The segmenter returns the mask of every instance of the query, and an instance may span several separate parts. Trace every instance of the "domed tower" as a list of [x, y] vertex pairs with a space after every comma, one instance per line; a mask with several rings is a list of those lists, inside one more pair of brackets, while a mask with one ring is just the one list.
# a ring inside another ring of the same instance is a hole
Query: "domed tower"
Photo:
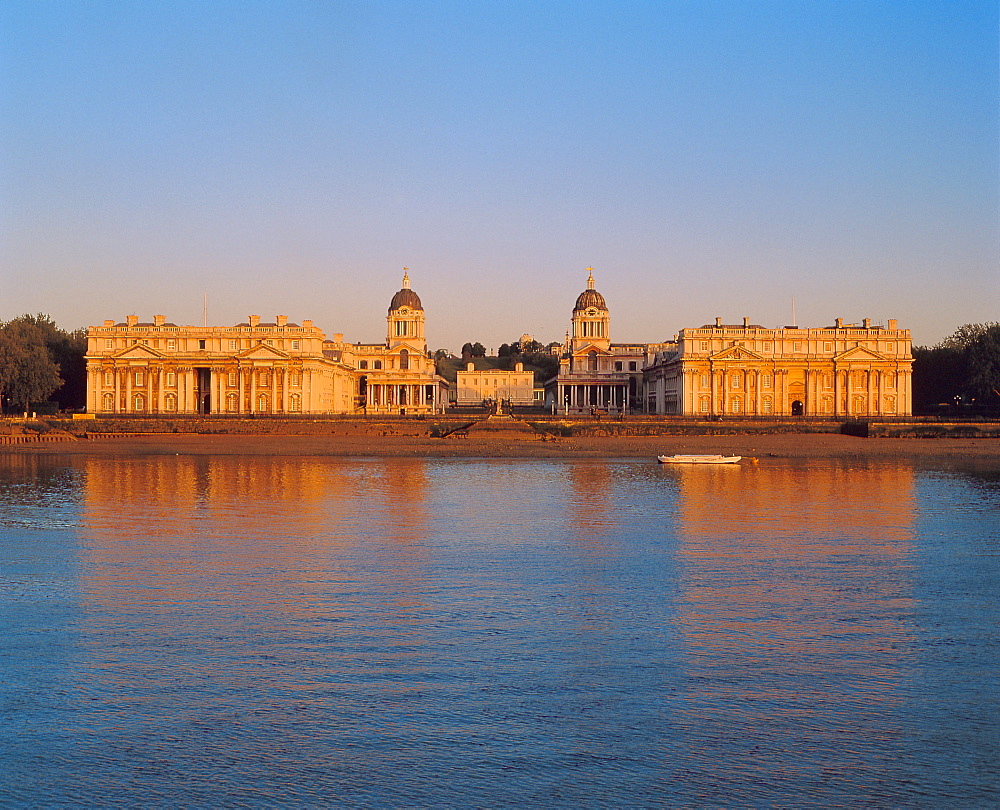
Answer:
[[403, 344], [412, 350], [422, 354], [426, 354], [425, 323], [425, 314], [419, 296], [410, 289], [410, 281], [405, 267], [401, 289], [394, 294], [388, 309], [387, 345], [390, 349]]
[[572, 317], [572, 329], [571, 352], [575, 352], [589, 345], [607, 352], [610, 347], [610, 315], [603, 295], [595, 289], [592, 268], [588, 268], [589, 275], [586, 289], [577, 298]]

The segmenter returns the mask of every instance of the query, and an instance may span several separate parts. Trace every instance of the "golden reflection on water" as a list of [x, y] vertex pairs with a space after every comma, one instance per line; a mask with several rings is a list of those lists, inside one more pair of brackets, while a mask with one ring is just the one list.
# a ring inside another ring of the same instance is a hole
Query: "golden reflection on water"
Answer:
[[[851, 758], [851, 734], [892, 733], [890, 714], [901, 704], [898, 688], [913, 649], [912, 538], [915, 515], [914, 473], [910, 466], [826, 463], [814, 465], [707, 466], [678, 469], [678, 623], [688, 676], [687, 700], [706, 710], [697, 736], [703, 740], [726, 729], [763, 744], [742, 756], [731, 756], [730, 768], [752, 770], [778, 751], [793, 750], [802, 740], [771, 741], [775, 749], [768, 753], [768, 728], [780, 724], [844, 737], [830, 766], [877, 770], [877, 764]], [[836, 715], [840, 726], [824, 726], [831, 694], [842, 694], [846, 683], [852, 705]], [[712, 715], [712, 706], [735, 704], [747, 709], [723, 717]], [[784, 776], [768, 773], [768, 778], [785, 779], [798, 765], [783, 759]]]
[[419, 552], [414, 546], [426, 519], [424, 461], [417, 460], [391, 466], [355, 468], [318, 459], [281, 457], [268, 460], [221, 456], [181, 456], [149, 459], [113, 459], [89, 456], [81, 462], [85, 473], [82, 520], [87, 558], [85, 590], [94, 601], [174, 604], [206, 599], [256, 606], [279, 602], [288, 609], [297, 603], [308, 609], [313, 590], [326, 591], [339, 573], [346, 584], [356, 574], [349, 559], [357, 550], [357, 524], [381, 529], [367, 537], [380, 537], [395, 563], [380, 570], [392, 574], [384, 584], [387, 598], [406, 600], [413, 589], [399, 579], [399, 572], [418, 564]]

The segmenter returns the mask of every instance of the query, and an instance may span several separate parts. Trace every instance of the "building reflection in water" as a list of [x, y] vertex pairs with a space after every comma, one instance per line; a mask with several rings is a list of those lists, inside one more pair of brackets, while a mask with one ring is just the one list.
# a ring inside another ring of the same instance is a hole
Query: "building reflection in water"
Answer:
[[772, 790], [775, 783], [818, 784], [850, 768], [858, 784], [875, 788], [893, 762], [870, 760], [857, 754], [851, 740], [894, 737], [900, 733], [900, 686], [913, 662], [912, 531], [914, 520], [914, 475], [911, 466], [823, 463], [818, 465], [702, 466], [672, 470], [679, 480], [677, 617], [687, 684], [679, 721], [691, 743], [713, 761], [711, 748], [725, 749], [725, 767], [713, 783], [720, 793], [690, 798], [698, 802], [724, 799], [727, 790], [753, 777]]
[[[160, 689], [170, 677], [165, 668], [203, 666], [205, 677], [238, 684], [265, 674], [280, 683], [308, 689], [311, 651], [341, 642], [352, 650], [349, 669], [368, 653], [391, 657], [410, 648], [409, 632], [426, 586], [422, 571], [426, 476], [422, 459], [390, 465], [295, 457], [182, 456], [126, 459], [88, 457], [80, 462], [85, 472], [82, 519], [82, 593], [91, 639], [106, 644], [108, 633], [128, 633], [117, 642], [128, 645], [130, 659], [156, 659], [143, 688]], [[256, 634], [263, 646], [288, 652], [264, 664], [253, 655]], [[120, 656], [95, 656], [115, 671]]]

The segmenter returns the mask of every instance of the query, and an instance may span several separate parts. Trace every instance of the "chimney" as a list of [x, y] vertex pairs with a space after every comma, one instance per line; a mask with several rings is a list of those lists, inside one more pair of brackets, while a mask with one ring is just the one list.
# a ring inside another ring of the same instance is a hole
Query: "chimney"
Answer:
[[343, 333], [334, 333], [333, 338], [333, 342], [339, 344], [343, 342]]
[[313, 327], [313, 321], [311, 320], [303, 320], [302, 324], [303, 328], [308, 329], [314, 328]]
[[112, 319], [105, 319], [104, 322], [104, 327], [114, 327], [115, 323], [116, 322]]
[[475, 366], [473, 362], [469, 362], [468, 364], [467, 362], [467, 371], [471, 372], [475, 370]]
[[838, 317], [837, 319], [836, 317], [836, 328], [843, 328], [844, 325], [843, 318]]
[[515, 371], [519, 373], [523, 373], [524, 368], [523, 367], [523, 363], [519, 362], [515, 364]]
[[285, 315], [276, 315], [276, 325], [279, 327], [283, 327], [287, 325], [288, 317]]
[[126, 319], [127, 325], [131, 327], [138, 325], [138, 315], [128, 315]]
[[154, 315], [154, 325], [159, 327], [165, 325], [165, 316], [161, 315]]
[[864, 318], [863, 321], [863, 326], [866, 330], [871, 328], [871, 318]]
[[890, 330], [897, 330], [897, 319], [888, 319], [888, 324], [887, 328]]
[[743, 320], [743, 326], [745, 329], [749, 327], [749, 317], [744, 317]]
[[722, 325], [722, 318], [720, 317], [716, 317], [715, 322], [715, 326], [717, 327], [721, 327]]
[[250, 315], [248, 319], [249, 325], [251, 327], [257, 327], [260, 323], [260, 315]]

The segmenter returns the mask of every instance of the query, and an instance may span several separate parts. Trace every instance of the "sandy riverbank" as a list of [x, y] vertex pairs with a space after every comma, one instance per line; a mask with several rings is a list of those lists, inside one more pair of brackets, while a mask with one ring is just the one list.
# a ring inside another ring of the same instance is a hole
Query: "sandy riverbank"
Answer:
[[2, 452], [53, 454], [149, 455], [166, 454], [283, 455], [399, 457], [574, 458], [651, 458], [658, 454], [687, 453], [719, 453], [768, 458], [836, 458], [881, 459], [904, 458], [954, 462], [971, 461], [1000, 469], [1000, 439], [902, 439], [860, 438], [835, 434], [777, 434], [746, 436], [575, 437], [549, 441], [515, 435], [442, 439], [413, 435], [377, 436], [366, 435], [256, 436], [224, 435], [143, 435], [2, 447]]

